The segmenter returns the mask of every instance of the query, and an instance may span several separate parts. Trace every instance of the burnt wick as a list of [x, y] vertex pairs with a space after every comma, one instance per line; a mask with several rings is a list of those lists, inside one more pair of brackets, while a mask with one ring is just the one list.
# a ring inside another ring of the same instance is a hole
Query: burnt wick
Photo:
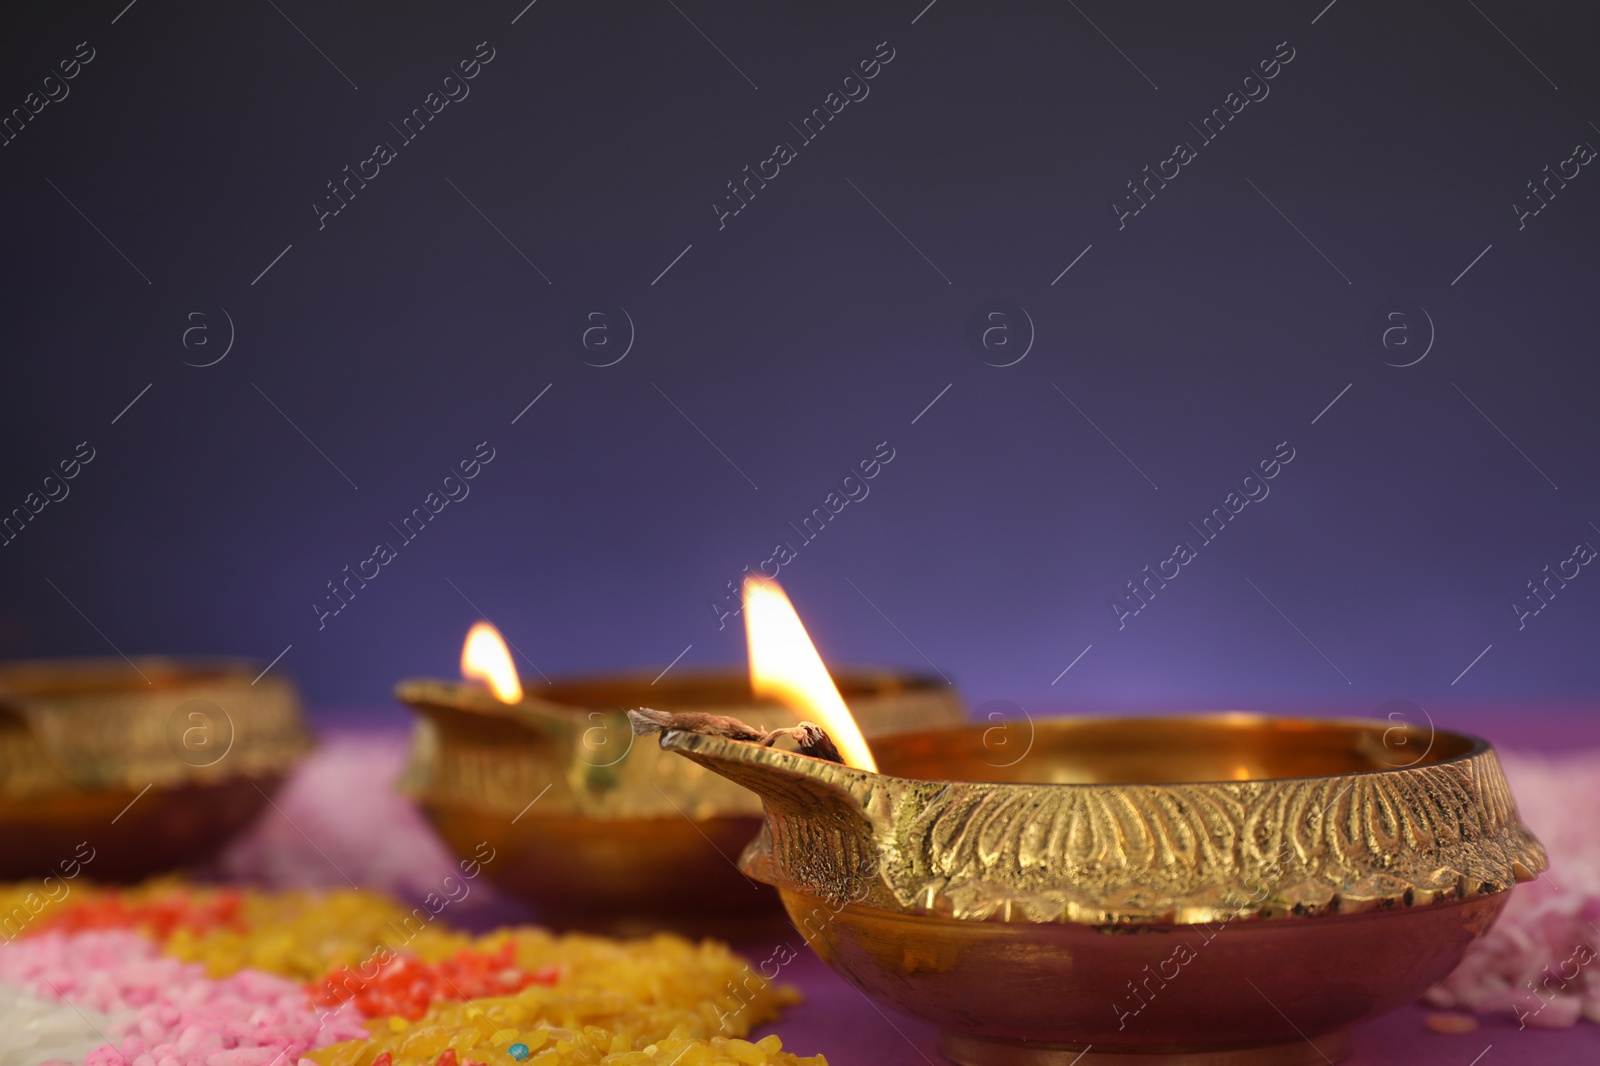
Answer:
[[803, 722], [790, 729], [773, 731], [763, 743], [769, 746], [778, 735], [787, 734], [796, 743], [798, 752], [821, 760], [844, 764], [844, 759], [829, 735], [821, 726], [810, 722]]
[[633, 733], [642, 736], [676, 730], [772, 746], [779, 738], [788, 737], [794, 742], [799, 753], [811, 757], [842, 764], [844, 760], [831, 738], [822, 727], [810, 722], [803, 722], [794, 727], [769, 730], [758, 729], [732, 717], [701, 712], [671, 712], [648, 708], [639, 708], [627, 711]]

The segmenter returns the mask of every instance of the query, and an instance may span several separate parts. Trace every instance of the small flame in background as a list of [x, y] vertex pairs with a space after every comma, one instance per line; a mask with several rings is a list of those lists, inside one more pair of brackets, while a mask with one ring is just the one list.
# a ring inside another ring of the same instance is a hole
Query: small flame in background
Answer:
[[744, 587], [744, 607], [752, 688], [756, 696], [773, 696], [829, 732], [848, 766], [876, 772], [876, 764], [865, 741], [784, 591], [775, 582], [747, 577]]
[[463, 677], [484, 681], [494, 696], [503, 703], [516, 703], [522, 699], [523, 691], [507, 645], [495, 627], [487, 622], [478, 622], [470, 628], [462, 648], [460, 669]]

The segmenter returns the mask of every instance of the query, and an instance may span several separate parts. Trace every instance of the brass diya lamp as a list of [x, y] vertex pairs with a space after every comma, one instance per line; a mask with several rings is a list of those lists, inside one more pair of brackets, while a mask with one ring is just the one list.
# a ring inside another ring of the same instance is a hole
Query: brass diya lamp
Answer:
[[[1452, 970], [1471, 941], [1489, 929], [1515, 885], [1547, 868], [1543, 848], [1523, 825], [1493, 750], [1479, 738], [1363, 720], [1306, 720], [1231, 713], [1190, 717], [1061, 719], [1037, 721], [1025, 756], [997, 760], [981, 726], [939, 728], [872, 739], [866, 766], [843, 764], [758, 743], [667, 726], [659, 744], [761, 796], [766, 818], [740, 861], [746, 875], [777, 888], [796, 929], [832, 968], [872, 999], [938, 1027], [945, 1056], [963, 1066], [1137, 1066], [1323, 1066], [1346, 1053], [1349, 1026], [1413, 1000]], [[854, 732], [848, 719], [818, 714], [837, 740]]]
[[[468, 858], [486, 841], [497, 856], [482, 867], [496, 882], [539, 907], [542, 920], [564, 927], [635, 933], [655, 928], [732, 933], [782, 917], [774, 892], [741, 874], [734, 860], [762, 826], [761, 800], [750, 792], [647, 742], [636, 742], [624, 712], [645, 702], [677, 710], [728, 714], [778, 727], [797, 725], [799, 717], [781, 702], [755, 690], [745, 671], [681, 671], [554, 679], [523, 692], [509, 653], [492, 626], [480, 622], [463, 647], [463, 674], [484, 683], [408, 680], [397, 685], [396, 698], [419, 715], [402, 789], [414, 798], [449, 847]], [[941, 681], [881, 670], [841, 672], [840, 685], [864, 731], [874, 736], [966, 720], [960, 697]]]
[[94, 880], [129, 881], [204, 859], [244, 827], [266, 806], [270, 794], [311, 747], [294, 687], [281, 675], [263, 675], [261, 663], [142, 658], [134, 660], [48, 660], [0, 664], [0, 877], [0, 881], [55, 874], [69, 861]]

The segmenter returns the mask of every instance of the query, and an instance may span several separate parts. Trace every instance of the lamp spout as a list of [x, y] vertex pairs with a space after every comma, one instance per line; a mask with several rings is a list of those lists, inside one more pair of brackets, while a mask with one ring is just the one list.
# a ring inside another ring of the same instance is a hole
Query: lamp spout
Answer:
[[761, 833], [745, 850], [740, 861], [741, 870], [756, 880], [804, 891], [825, 900], [859, 902], [876, 894], [880, 887], [873, 818], [866, 811], [882, 775], [753, 743], [679, 730], [666, 730], [661, 734], [660, 745], [759, 795], [765, 816]]

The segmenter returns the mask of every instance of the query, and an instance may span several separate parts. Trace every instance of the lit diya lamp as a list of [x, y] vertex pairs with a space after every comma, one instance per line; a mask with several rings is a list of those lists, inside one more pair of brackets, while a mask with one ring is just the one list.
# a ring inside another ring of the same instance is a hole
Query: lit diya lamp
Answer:
[[0, 664], [0, 874], [0, 880], [82, 874], [96, 880], [131, 881], [204, 859], [251, 822], [265, 807], [272, 792], [311, 748], [295, 689], [282, 673], [268, 673], [259, 662], [141, 658], [133, 660], [62, 659]]
[[[469, 633], [462, 652], [463, 682], [415, 680], [398, 684], [395, 696], [419, 715], [403, 789], [415, 798], [444, 840], [460, 855], [472, 858], [486, 842], [496, 857], [482, 865], [491, 878], [539, 907], [543, 920], [559, 926], [627, 932], [656, 928], [729, 932], [780, 914], [771, 890], [742, 875], [733, 862], [761, 827], [761, 800], [742, 788], [648, 743], [636, 743], [625, 712], [646, 702], [673, 712], [733, 716], [778, 728], [796, 727], [799, 717], [738, 669], [561, 678], [523, 690], [507, 645], [491, 625], [479, 622]], [[844, 671], [839, 687], [863, 729], [873, 735], [965, 721], [965, 709], [956, 693], [943, 681], [882, 670]]]
[[[747, 875], [777, 888], [795, 927], [826, 962], [865, 994], [938, 1027], [946, 1057], [965, 1066], [1047, 1066], [1178, 1063], [1194, 1066], [1324, 1066], [1345, 1054], [1349, 1026], [1413, 1000], [1452, 970], [1471, 941], [1488, 930], [1514, 886], [1546, 868], [1545, 851], [1522, 823], [1493, 750], [1477, 737], [1361, 720], [1299, 720], [1247, 714], [1037, 721], [1028, 753], [1001, 765], [985, 747], [983, 726], [952, 727], [864, 740], [835, 694], [815, 687], [820, 660], [790, 648], [792, 695], [835, 741], [840, 759], [783, 750], [785, 735], [745, 736], [740, 725], [646, 712], [635, 717], [640, 731], [661, 732], [660, 745], [761, 795], [766, 824], [740, 860]], [[769, 634], [752, 629], [751, 664], [777, 659], [767, 641], [804, 639], [797, 620]]]

